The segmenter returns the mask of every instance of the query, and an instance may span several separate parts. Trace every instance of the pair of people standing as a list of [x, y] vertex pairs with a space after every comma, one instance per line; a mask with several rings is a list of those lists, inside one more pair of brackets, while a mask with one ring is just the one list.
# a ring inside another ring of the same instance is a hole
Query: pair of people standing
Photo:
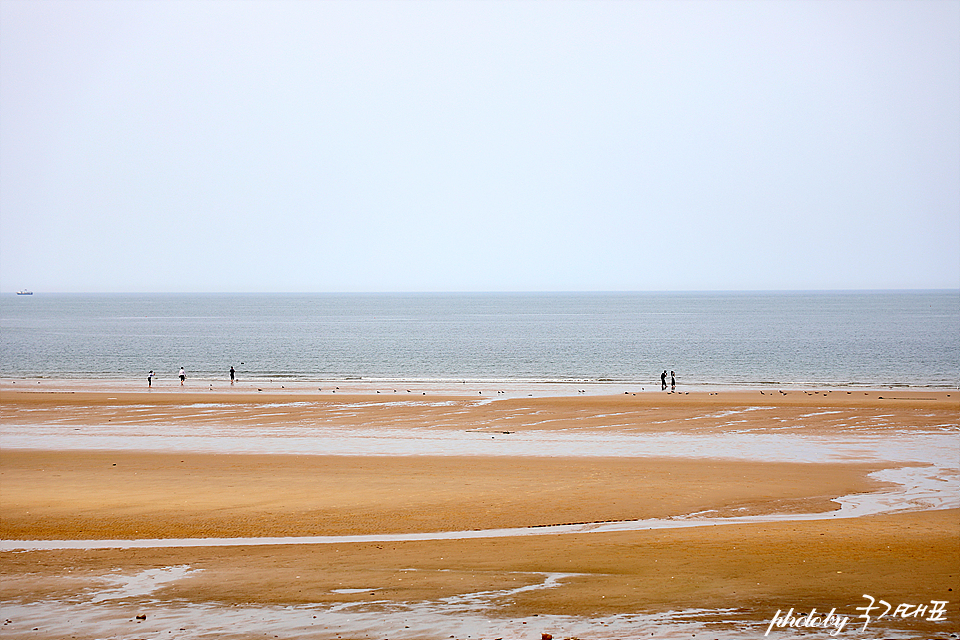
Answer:
[[[181, 386], [183, 386], [186, 378], [185, 371], [182, 366], [179, 371], [178, 378], [179, 376]], [[147, 377], [148, 383], [148, 387], [152, 389], [152, 381], [155, 376], [154, 370], [150, 370]]]
[[[675, 375], [675, 371], [670, 371], [670, 379], [671, 391], [675, 391], [676, 384]], [[666, 378], [667, 376], [667, 371], [665, 370], [661, 373], [661, 377], [662, 390], [666, 390], [667, 386]]]

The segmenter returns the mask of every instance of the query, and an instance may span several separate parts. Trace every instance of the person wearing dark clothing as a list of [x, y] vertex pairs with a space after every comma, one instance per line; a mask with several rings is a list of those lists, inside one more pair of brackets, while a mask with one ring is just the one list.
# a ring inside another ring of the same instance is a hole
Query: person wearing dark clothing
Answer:
[[666, 390], [666, 377], [667, 373], [665, 369], [660, 377], [661, 377], [662, 389], [662, 390]]

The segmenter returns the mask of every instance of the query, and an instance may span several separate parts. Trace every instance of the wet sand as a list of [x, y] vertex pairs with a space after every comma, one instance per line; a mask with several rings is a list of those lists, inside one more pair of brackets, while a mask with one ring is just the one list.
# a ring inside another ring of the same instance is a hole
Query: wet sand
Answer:
[[333, 605], [352, 602], [406, 603], [435, 602], [452, 596], [512, 588], [542, 582], [542, 574], [571, 574], [556, 588], [517, 594], [495, 602], [494, 617], [507, 619], [555, 615], [598, 617], [635, 613], [692, 609], [733, 609], [734, 619], [754, 623], [769, 619], [777, 609], [837, 608], [855, 617], [866, 593], [896, 604], [949, 601], [947, 626], [914, 619], [898, 621], [898, 625], [930, 634], [957, 630], [956, 591], [960, 588], [957, 510], [947, 510], [869, 517], [840, 522], [823, 521], [691, 529], [484, 540], [431, 541], [382, 544], [32, 552], [4, 554], [3, 600], [75, 599], [79, 590], [93, 588], [104, 574], [132, 574], [149, 569], [186, 565], [197, 574], [170, 584], [156, 594], [161, 600], [234, 605]]
[[[923, 446], [912, 444], [897, 454], [896, 442], [930, 436], [948, 461], [960, 457], [957, 393], [805, 391], [726, 393], [504, 398], [443, 395], [386, 397], [368, 390], [348, 396], [285, 389], [268, 393], [240, 389], [151, 393], [69, 388], [26, 392], [0, 384], [0, 530], [3, 540], [330, 535], [448, 531], [652, 518], [830, 512], [838, 496], [883, 490], [888, 485], [867, 474], [886, 468], [930, 464]], [[185, 575], [139, 595], [120, 595], [110, 601], [145, 611], [153, 623], [169, 607], [215, 604], [217, 613], [243, 607], [313, 607], [328, 630], [273, 626], [279, 637], [361, 638], [370, 633], [332, 616], [331, 609], [380, 612], [382, 637], [446, 637], [459, 633], [422, 617], [460, 597], [474, 604], [445, 613], [452, 620], [475, 614], [501, 625], [503, 637], [538, 637], [540, 632], [573, 633], [569, 616], [585, 622], [590, 637], [640, 637], [641, 624], [628, 616], [697, 609], [723, 612], [713, 637], [757, 637], [777, 610], [835, 607], [855, 619], [867, 593], [894, 604], [948, 601], [945, 621], [900, 617], [870, 626], [903, 637], [946, 637], [958, 631], [957, 591], [960, 586], [960, 511], [905, 505], [905, 512], [839, 520], [794, 521], [694, 528], [487, 539], [345, 544], [36, 551], [0, 553], [0, 600], [35, 627], [28, 604], [94, 601], [110, 578], [187, 566]], [[643, 453], [607, 436], [640, 440], [689, 436], [723, 443], [731, 434], [760, 442], [759, 450], [727, 449]], [[353, 432], [396, 442], [399, 455], [325, 455], [322, 438], [335, 440]], [[161, 631], [168, 637], [199, 637], [200, 618], [183, 615]], [[764, 438], [786, 436], [810, 447], [795, 459], [786, 451], [763, 451]], [[312, 441], [321, 440], [305, 453], [270, 453], [273, 440]], [[681, 622], [669, 620], [653, 627], [656, 637], [691, 637]], [[190, 450], [190, 435], [202, 442], [230, 441], [229, 454]], [[146, 437], [158, 438], [155, 450], [140, 451], [125, 444]], [[77, 638], [102, 636], [102, 627], [70, 630]], [[445, 456], [431, 452], [432, 442], [457, 442]], [[601, 455], [582, 443], [609, 444], [621, 448]], [[0, 636], [17, 637], [19, 621], [0, 627]], [[262, 629], [239, 635], [219, 633], [217, 637], [263, 637]], [[98, 441], [114, 450], [85, 449]], [[510, 445], [496, 455], [498, 438]], [[839, 455], [829, 443], [845, 444]]]
[[4, 539], [68, 539], [292, 536], [461, 531], [669, 517], [714, 510], [715, 515], [775, 512], [809, 513], [834, 510], [833, 497], [875, 489], [881, 484], [864, 476], [882, 466], [857, 464], [763, 463], [720, 460], [597, 458], [433, 457], [429, 456], [361, 457], [164, 454], [116, 452], [62, 452], [6, 451], [2, 453], [3, 509], [0, 536]]

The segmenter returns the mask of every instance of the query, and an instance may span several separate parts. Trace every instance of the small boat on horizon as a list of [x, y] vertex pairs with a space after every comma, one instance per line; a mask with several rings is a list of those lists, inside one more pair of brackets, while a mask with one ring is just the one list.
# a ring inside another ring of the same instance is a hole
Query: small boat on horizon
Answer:
[[26, 289], [22, 289], [18, 291], [15, 293], [18, 295], [33, 295], [33, 292]]

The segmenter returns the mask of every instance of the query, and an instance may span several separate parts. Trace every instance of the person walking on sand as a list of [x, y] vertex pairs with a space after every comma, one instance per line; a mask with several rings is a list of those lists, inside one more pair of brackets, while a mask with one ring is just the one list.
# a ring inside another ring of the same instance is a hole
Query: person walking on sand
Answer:
[[183, 367], [181, 367], [179, 371], [179, 378], [182, 386], [184, 385], [185, 377], [185, 371]]
[[148, 388], [152, 388], [152, 380], [154, 376], [154, 373], [151, 369], [148, 374], [147, 381], [148, 379]]
[[235, 370], [233, 366], [231, 366], [229, 371], [230, 379], [230, 384], [234, 386], [235, 378]]
[[671, 392], [675, 392], [676, 384], [675, 376], [675, 372], [671, 370], [670, 374], [671, 382]]
[[661, 378], [662, 390], [666, 390], [666, 375], [667, 373], [665, 369], [660, 376]]

